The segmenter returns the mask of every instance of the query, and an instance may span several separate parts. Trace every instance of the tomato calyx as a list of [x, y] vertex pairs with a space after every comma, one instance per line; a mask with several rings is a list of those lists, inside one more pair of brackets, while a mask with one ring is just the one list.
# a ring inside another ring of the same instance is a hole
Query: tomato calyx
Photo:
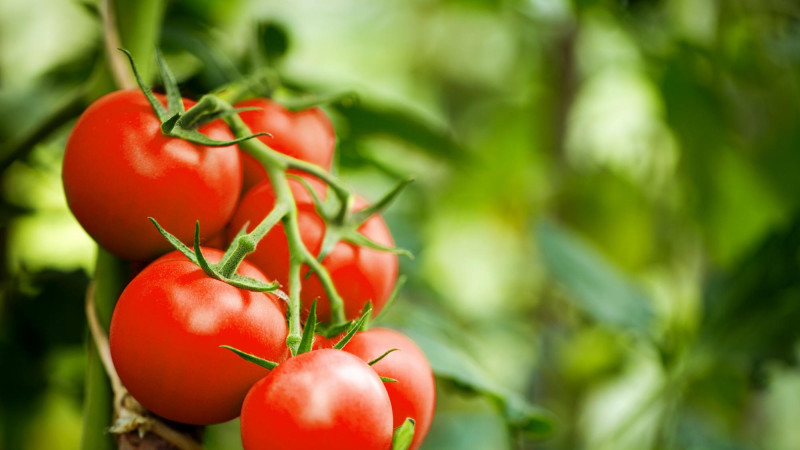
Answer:
[[[325, 233], [317, 259], [321, 261], [332, 251], [338, 242], [343, 241], [358, 246], [401, 255], [413, 259], [413, 254], [407, 250], [401, 248], [382, 245], [366, 236], [358, 230], [369, 218], [384, 211], [414, 179], [410, 177], [400, 181], [393, 188], [377, 201], [361, 209], [352, 212], [353, 197], [348, 197], [347, 205], [332, 196], [327, 197], [327, 202], [321, 200], [317, 192], [308, 182], [305, 178], [292, 174], [287, 175], [300, 182], [309, 193], [313, 201], [315, 210], [326, 222]], [[305, 276], [310, 276], [310, 270]]]
[[275, 282], [269, 283], [240, 275], [236, 271], [243, 258], [234, 260], [228, 250], [218, 264], [211, 264], [202, 253], [200, 243], [200, 231], [199, 222], [196, 223], [193, 249], [190, 248], [162, 227], [155, 218], [148, 218], [155, 226], [159, 232], [175, 249], [179, 251], [192, 262], [197, 265], [209, 276], [239, 288], [261, 292], [271, 292], [284, 300], [288, 299], [287, 295], [279, 289], [279, 283]]
[[406, 450], [411, 446], [414, 436], [416, 423], [414, 419], [409, 417], [398, 427], [394, 429], [392, 441], [392, 450]]
[[[160, 120], [162, 133], [168, 136], [178, 138], [197, 144], [212, 147], [224, 147], [237, 144], [252, 138], [270, 134], [263, 132], [240, 137], [229, 141], [225, 141], [213, 139], [199, 132], [196, 127], [203, 123], [237, 113], [234, 109], [221, 104], [216, 104], [217, 108], [209, 108], [209, 105], [205, 104], [198, 108], [199, 103], [189, 110], [185, 111], [181, 95], [175, 77], [164, 61], [160, 51], [156, 51], [157, 59], [161, 77], [166, 91], [167, 99], [167, 108], [157, 100], [150, 87], [145, 84], [139, 73], [130, 51], [119, 48], [128, 58], [138, 85], [150, 104], [156, 117]], [[214, 101], [214, 97], [203, 97], [201, 102], [207, 98], [206, 103]]]

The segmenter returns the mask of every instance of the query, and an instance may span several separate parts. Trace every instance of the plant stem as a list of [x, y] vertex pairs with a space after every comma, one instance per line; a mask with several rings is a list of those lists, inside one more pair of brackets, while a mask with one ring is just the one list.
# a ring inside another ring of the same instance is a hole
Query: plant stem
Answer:
[[[298, 213], [285, 170], [294, 167], [307, 170], [330, 185], [349, 202], [350, 194], [341, 183], [318, 166], [306, 163], [297, 164], [298, 160], [282, 154], [272, 149], [258, 139], [250, 139], [239, 144], [240, 148], [252, 156], [265, 167], [275, 194], [275, 209], [250, 233], [250, 237], [260, 239], [274, 224], [279, 215], [283, 224], [290, 252], [289, 271], [289, 306], [288, 310], [289, 332], [286, 343], [295, 355], [302, 337], [302, 329], [300, 322], [301, 267], [304, 262], [317, 274], [327, 294], [333, 324], [339, 324], [345, 321], [343, 302], [326, 270], [308, 250], [302, 240], [297, 218]], [[225, 119], [236, 138], [253, 134], [238, 115], [232, 115]]]
[[[113, 392], [101, 358], [91, 337], [88, 341], [88, 361], [86, 383], [86, 393], [84, 405], [84, 415], [81, 450], [110, 450], [116, 448], [114, 440], [108, 429], [111, 425], [112, 419]], [[94, 280], [94, 301], [96, 317], [100, 326], [107, 330], [110, 321], [112, 312], [117, 299], [123, 288], [126, 278], [127, 264], [103, 250], [99, 248], [97, 259]]]

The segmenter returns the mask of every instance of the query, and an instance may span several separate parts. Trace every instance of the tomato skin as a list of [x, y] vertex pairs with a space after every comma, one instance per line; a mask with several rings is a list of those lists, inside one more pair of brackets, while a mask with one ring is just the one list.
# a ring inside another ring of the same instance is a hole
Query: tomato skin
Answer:
[[[184, 242], [192, 242], [195, 222], [200, 221], [203, 241], [222, 230], [234, 211], [241, 190], [241, 161], [236, 147], [210, 148], [161, 134], [159, 121], [143, 94], [139, 91], [116, 91], [96, 101], [80, 116], [67, 141], [63, 166], [63, 184], [69, 207], [84, 229], [102, 246], [123, 259], [139, 261], [150, 260], [172, 249], [147, 218], [152, 216], [166, 229]], [[223, 122], [217, 121], [199, 127], [200, 132], [218, 140], [231, 140], [233, 136]], [[185, 107], [191, 107], [195, 102], [184, 100]], [[157, 98], [164, 104], [164, 96], [156, 94]]]
[[[153, 262], [134, 278], [122, 293], [113, 313], [110, 329], [110, 346], [112, 359], [122, 382], [136, 399], [151, 411], [170, 420], [198, 425], [224, 422], [239, 415], [242, 402], [249, 388], [269, 371], [241, 358], [219, 345], [228, 345], [272, 361], [281, 362], [289, 355], [284, 342], [289, 331], [275, 296], [239, 289], [211, 278], [176, 250]], [[267, 282], [259, 270], [244, 261], [237, 273]], [[203, 253], [211, 263], [218, 262], [224, 252], [204, 248]]]
[[[342, 350], [357, 356], [366, 362], [370, 362], [392, 348], [398, 349], [371, 366], [379, 376], [395, 379], [399, 382], [385, 384], [393, 408], [393, 427], [399, 427], [408, 416], [416, 421], [414, 438], [410, 449], [417, 449], [422, 443], [430, 427], [434, 413], [436, 392], [433, 372], [424, 354], [414, 342], [403, 334], [393, 330], [382, 328], [374, 328], [356, 334], [345, 346]], [[329, 345], [321, 342], [320, 346]], [[336, 344], [337, 338], [331, 345]]]
[[367, 364], [351, 354], [337, 350], [326, 349], [302, 354], [288, 360], [272, 370], [270, 374], [254, 385], [247, 395], [242, 408], [241, 429], [243, 445], [246, 450], [318, 449], [337, 450], [363, 449], [388, 450], [391, 446], [393, 429], [391, 407], [388, 395], [381, 380]]
[[[345, 314], [348, 320], [358, 317], [366, 302], [371, 300], [375, 315], [382, 309], [390, 296], [398, 277], [398, 259], [395, 254], [369, 249], [340, 241], [323, 261], [345, 305]], [[247, 258], [269, 276], [274, 278], [284, 286], [288, 286], [289, 253], [283, 225], [278, 223], [264, 238]], [[275, 196], [271, 184], [267, 181], [255, 187], [243, 197], [228, 227], [228, 241], [249, 221], [248, 231], [256, 227], [274, 206]], [[302, 239], [309, 251], [316, 255], [320, 251], [325, 229], [325, 222], [316, 212], [310, 196], [298, 181], [289, 180], [298, 208], [298, 222]], [[326, 295], [318, 277], [314, 274], [302, 280], [301, 296], [304, 314], [308, 311], [314, 299], [318, 297], [317, 314], [321, 323], [330, 320], [330, 310]], [[364, 235], [383, 245], [395, 246], [390, 231], [380, 215], [375, 215], [366, 221], [359, 229]], [[360, 202], [356, 207], [363, 207], [364, 203]], [[303, 273], [309, 270], [304, 266]]]
[[[260, 136], [260, 140], [278, 152], [318, 165], [326, 170], [330, 169], [336, 142], [333, 126], [324, 112], [318, 107], [295, 112], [287, 110], [280, 103], [264, 98], [242, 101], [234, 106], [238, 108], [253, 107], [259, 109], [241, 112], [239, 115], [252, 132], [269, 132], [272, 136]], [[244, 191], [268, 179], [265, 169], [250, 155], [242, 152], [243, 183]]]

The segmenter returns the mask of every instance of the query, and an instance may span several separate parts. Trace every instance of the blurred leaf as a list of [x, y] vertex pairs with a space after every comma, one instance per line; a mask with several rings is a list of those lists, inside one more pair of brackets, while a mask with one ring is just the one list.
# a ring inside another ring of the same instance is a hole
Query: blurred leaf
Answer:
[[417, 329], [408, 332], [414, 341], [425, 353], [432, 367], [437, 379], [449, 382], [453, 386], [466, 393], [483, 395], [495, 401], [504, 417], [512, 428], [525, 432], [533, 436], [542, 437], [551, 434], [555, 429], [554, 419], [550, 413], [540, 407], [530, 404], [519, 394], [511, 392], [487, 379], [482, 370], [470, 357], [454, 346], [448, 345], [429, 334]]
[[334, 105], [337, 111], [345, 117], [350, 126], [350, 138], [356, 139], [361, 137], [378, 135], [395, 137], [413, 145], [433, 155], [448, 159], [457, 159], [464, 154], [451, 131], [435, 125], [420, 115], [409, 110], [395, 106], [381, 105], [362, 99], [358, 103], [350, 105]]
[[707, 315], [702, 331], [703, 337], [715, 345], [714, 349], [721, 348], [732, 352], [739, 357], [744, 357], [755, 363], [774, 358], [793, 363], [798, 361], [794, 347], [798, 339], [798, 324], [800, 320], [800, 228], [800, 213], [798, 213], [787, 227], [772, 232], [729, 273], [709, 286], [705, 299]]
[[580, 308], [599, 322], [647, 335], [653, 320], [652, 303], [648, 297], [621, 274], [606, 260], [578, 238], [550, 221], [543, 221], [538, 226], [537, 233], [543, 259], [550, 272], [558, 283], [570, 293], [569, 297]]
[[273, 64], [284, 56], [289, 49], [291, 43], [289, 34], [286, 28], [281, 24], [271, 21], [265, 21], [258, 24], [257, 29], [258, 43], [261, 51], [268, 62]]

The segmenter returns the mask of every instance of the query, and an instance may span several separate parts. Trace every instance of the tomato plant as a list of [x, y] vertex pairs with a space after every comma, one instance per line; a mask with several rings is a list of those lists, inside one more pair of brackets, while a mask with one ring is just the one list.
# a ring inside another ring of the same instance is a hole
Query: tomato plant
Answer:
[[[348, 319], [356, 318], [367, 301], [372, 302], [375, 313], [379, 312], [389, 298], [396, 282], [398, 270], [398, 257], [394, 254], [359, 246], [341, 240], [321, 262], [330, 274], [336, 289], [344, 300], [345, 314]], [[262, 239], [255, 251], [246, 257], [266, 274], [286, 286], [288, 282], [289, 252], [283, 226], [279, 223]], [[275, 203], [275, 194], [269, 181], [255, 187], [243, 197], [228, 228], [228, 235], [231, 239], [247, 222], [249, 232], [267, 215]], [[314, 255], [319, 253], [325, 233], [326, 224], [316, 211], [312, 198], [299, 182], [292, 180], [290, 184], [298, 209], [298, 221], [303, 242]], [[319, 299], [316, 312], [323, 323], [331, 317], [326, 294], [318, 278], [315, 274], [302, 280], [301, 297], [306, 313], [314, 299]], [[394, 245], [390, 231], [381, 216], [376, 214], [361, 225], [358, 231], [375, 242], [390, 247]], [[363, 202], [357, 202], [356, 209], [364, 206]]]
[[330, 450], [343, 449], [389, 449], [392, 441], [392, 412], [389, 398], [382, 381], [366, 363], [350, 354], [337, 350], [325, 349], [301, 354], [279, 365], [249, 391], [242, 407], [241, 424], [242, 440], [246, 450], [270, 449], [301, 449], [324, 448]]
[[392, 406], [394, 427], [399, 427], [408, 416], [416, 421], [414, 439], [410, 448], [415, 449], [419, 447], [424, 439], [432, 422], [435, 403], [435, 384], [432, 370], [425, 356], [413, 341], [401, 333], [386, 328], [374, 328], [356, 334], [345, 346], [343, 350], [357, 356], [366, 362], [371, 362], [391, 349], [396, 349], [371, 366], [379, 376], [394, 379], [398, 382], [385, 384]]
[[[265, 369], [244, 361], [219, 345], [229, 345], [278, 363], [288, 356], [285, 344], [287, 325], [277, 299], [273, 295], [240, 289], [206, 275], [201, 268], [176, 251], [157, 259], [136, 276], [123, 291], [113, 313], [110, 330], [110, 351], [119, 377], [130, 392], [143, 406], [168, 419], [191, 424], [206, 424], [223, 422], [238, 416], [243, 399], [251, 385], [267, 373]], [[238, 274], [267, 282], [258, 269], [245, 261], [239, 266]], [[223, 254], [218, 250], [202, 249], [209, 262], [218, 262]]]
[[[269, 99], [259, 98], [241, 102], [235, 105], [238, 108], [258, 108], [254, 110], [240, 112], [240, 117], [252, 132], [269, 132], [272, 136], [259, 136], [262, 141], [273, 149], [292, 157], [313, 163], [329, 171], [333, 156], [336, 140], [331, 122], [320, 108], [313, 108], [294, 112], [287, 109], [279, 103]], [[251, 156], [242, 152], [243, 183], [244, 191], [268, 179], [266, 169]]]
[[[234, 211], [241, 189], [241, 161], [235, 147], [212, 148], [163, 134], [161, 128], [162, 123], [141, 91], [117, 91], [103, 97], [92, 104], [80, 117], [67, 141], [63, 165], [63, 184], [69, 207], [84, 229], [101, 245], [118, 256], [130, 260], [150, 260], [171, 250], [170, 244], [162, 238], [147, 218], [154, 217], [181, 240], [188, 243], [192, 239], [195, 221], [199, 220], [203, 225], [201, 238], [205, 240], [222, 230]], [[233, 137], [230, 131], [220, 120], [198, 127], [200, 132], [214, 139], [228, 141]], [[189, 108], [195, 103], [184, 99], [183, 104]], [[165, 96], [156, 95], [157, 100], [164, 103]]]

